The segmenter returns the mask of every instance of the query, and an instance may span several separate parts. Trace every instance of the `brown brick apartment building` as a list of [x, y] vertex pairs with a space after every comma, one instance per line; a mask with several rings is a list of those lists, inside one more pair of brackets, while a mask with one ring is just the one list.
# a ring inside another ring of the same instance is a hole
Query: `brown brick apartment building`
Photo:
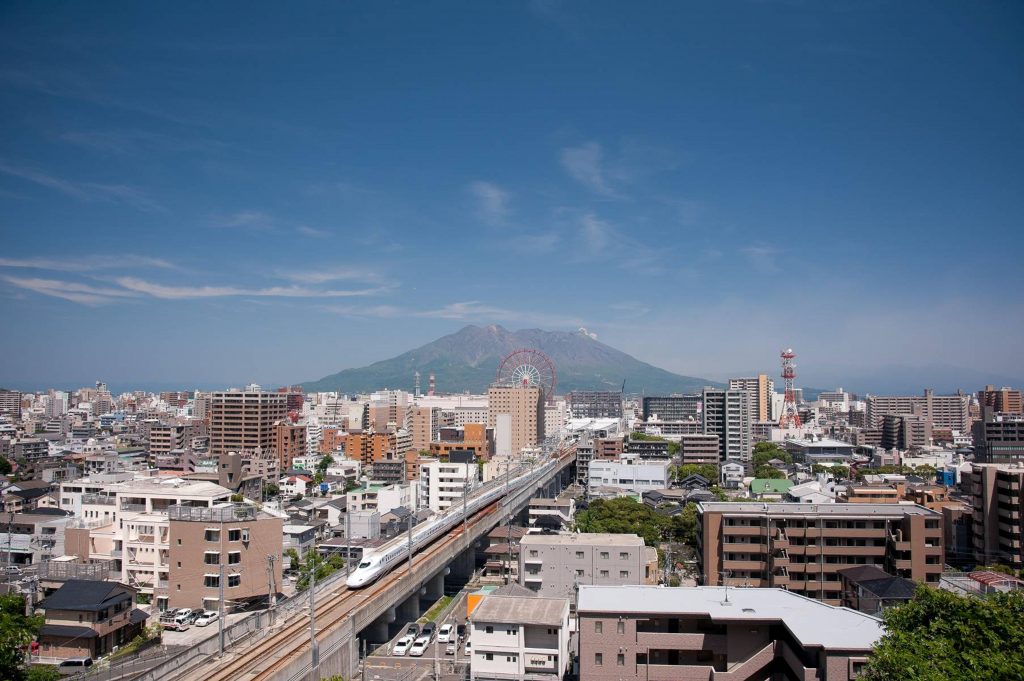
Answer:
[[928, 583], [938, 583], [943, 567], [943, 543], [942, 514], [911, 504], [829, 504], [704, 502], [698, 505], [697, 556], [700, 583], [707, 585], [728, 585], [763, 587], [779, 587], [835, 605], [840, 604], [842, 587], [838, 570], [855, 565], [877, 565], [890, 574]]
[[1024, 550], [1022, 546], [1022, 527], [1021, 518], [1024, 513], [1024, 463], [1009, 464], [974, 464], [970, 473], [963, 476], [962, 488], [971, 500], [973, 511], [972, 537], [975, 560], [980, 564], [1002, 563], [1017, 569], [1024, 567]]

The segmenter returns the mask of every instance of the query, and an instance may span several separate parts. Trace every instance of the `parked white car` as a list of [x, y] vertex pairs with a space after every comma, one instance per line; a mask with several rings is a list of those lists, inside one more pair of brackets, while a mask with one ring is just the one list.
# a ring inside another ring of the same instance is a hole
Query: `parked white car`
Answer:
[[430, 638], [428, 637], [422, 636], [415, 641], [409, 651], [409, 656], [423, 656], [430, 643]]
[[219, 614], [215, 611], [204, 611], [196, 618], [195, 623], [196, 626], [206, 626], [215, 622], [219, 619]]
[[392, 655], [397, 656], [405, 656], [414, 641], [413, 636], [404, 636], [396, 642], [392, 651]]
[[440, 627], [438, 634], [437, 639], [439, 643], [447, 643], [452, 640], [452, 636], [454, 629], [453, 625], [449, 624], [445, 624]]

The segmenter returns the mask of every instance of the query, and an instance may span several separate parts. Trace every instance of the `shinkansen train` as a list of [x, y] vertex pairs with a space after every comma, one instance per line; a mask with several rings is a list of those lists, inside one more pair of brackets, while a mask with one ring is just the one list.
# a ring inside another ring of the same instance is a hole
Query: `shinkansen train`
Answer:
[[[366, 552], [357, 567], [348, 578], [347, 586], [352, 589], [365, 587], [389, 572], [409, 556], [409, 541], [407, 537], [398, 537], [380, 548]], [[466, 502], [466, 514], [470, 515], [503, 497], [507, 490], [511, 493], [541, 477], [553, 466], [557, 464], [557, 458], [552, 458], [543, 464], [525, 472], [521, 468], [507, 482], [503, 479], [492, 481], [490, 488], [485, 488]], [[416, 553], [428, 546], [462, 521], [463, 507], [459, 505], [451, 508], [445, 513], [414, 528], [412, 534], [412, 552]]]

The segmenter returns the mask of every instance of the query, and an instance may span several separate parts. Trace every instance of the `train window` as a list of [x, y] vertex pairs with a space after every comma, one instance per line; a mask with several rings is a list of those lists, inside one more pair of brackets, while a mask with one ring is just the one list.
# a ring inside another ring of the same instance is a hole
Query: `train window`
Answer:
[[366, 568], [370, 567], [371, 563], [370, 561], [365, 561], [359, 564], [359, 568]]

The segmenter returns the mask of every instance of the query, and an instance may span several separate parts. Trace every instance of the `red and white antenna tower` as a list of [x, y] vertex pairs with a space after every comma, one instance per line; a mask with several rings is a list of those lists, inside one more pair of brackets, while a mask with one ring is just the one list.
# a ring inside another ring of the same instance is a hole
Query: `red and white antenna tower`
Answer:
[[796, 356], [792, 349], [786, 349], [780, 353], [782, 369], [781, 375], [785, 383], [785, 392], [783, 408], [779, 423], [780, 428], [800, 428], [801, 422], [797, 408], [794, 384], [794, 380], [796, 376], [794, 360]]

